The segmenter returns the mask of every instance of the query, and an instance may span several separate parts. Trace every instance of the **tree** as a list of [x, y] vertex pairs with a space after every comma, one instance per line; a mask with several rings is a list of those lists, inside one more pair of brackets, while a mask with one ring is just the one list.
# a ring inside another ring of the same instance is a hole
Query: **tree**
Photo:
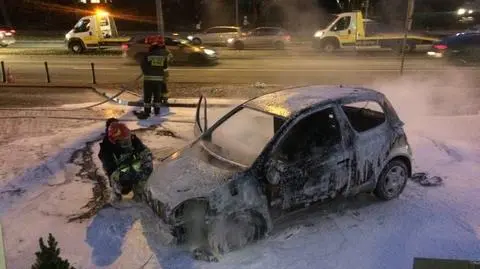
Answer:
[[32, 267], [32, 269], [76, 269], [70, 265], [68, 261], [61, 259], [60, 254], [60, 248], [57, 248], [58, 243], [51, 233], [49, 233], [48, 242], [48, 246], [45, 245], [42, 237], [39, 239], [40, 251], [36, 252], [35, 254], [37, 258], [35, 263]]

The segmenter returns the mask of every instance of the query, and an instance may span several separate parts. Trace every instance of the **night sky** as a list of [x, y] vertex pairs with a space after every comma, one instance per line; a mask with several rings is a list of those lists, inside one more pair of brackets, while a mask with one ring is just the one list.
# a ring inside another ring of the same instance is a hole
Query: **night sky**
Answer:
[[[2, 9], [2, 20], [0, 24], [10, 24], [21, 30], [66, 30], [72, 27], [79, 18], [84, 15], [79, 11], [90, 8], [82, 4], [76, 4], [74, 0], [0, 0], [5, 2], [6, 9]], [[299, 27], [314, 26], [319, 23], [326, 13], [342, 12], [336, 0], [285, 0], [277, 7], [268, 4], [269, 0], [240, 0], [241, 6], [241, 16], [248, 15], [250, 21], [260, 25], [278, 25], [292, 28]], [[164, 6], [165, 28], [173, 30], [192, 29], [198, 20], [202, 21], [204, 27], [221, 24], [234, 24], [235, 20], [234, 15], [233, 0], [164, 0]], [[113, 5], [107, 7], [114, 13], [121, 16], [128, 15], [130, 20], [117, 20], [118, 29], [129, 30], [155, 30], [155, 0], [142, 0], [138, 1], [126, 0], [113, 0]], [[404, 14], [398, 11], [404, 9], [405, 0], [370, 0], [371, 6], [369, 11], [387, 19], [403, 18]], [[456, 10], [463, 1], [459, 0], [416, 0], [416, 12], [447, 11]], [[342, 0], [344, 10], [357, 9], [361, 0], [351, 0], [350, 6], [348, 0]]]

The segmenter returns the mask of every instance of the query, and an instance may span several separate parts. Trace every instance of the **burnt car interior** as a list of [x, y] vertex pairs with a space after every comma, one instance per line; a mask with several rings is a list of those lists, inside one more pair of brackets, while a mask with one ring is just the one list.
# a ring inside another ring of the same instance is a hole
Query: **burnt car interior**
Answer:
[[361, 102], [352, 104], [342, 105], [342, 108], [346, 115], [350, 123], [354, 129], [358, 132], [362, 132], [371, 129], [380, 125], [385, 121], [385, 115], [382, 108], [378, 103], [374, 102]]
[[288, 162], [293, 162], [301, 160], [313, 154], [319, 154], [319, 150], [328, 153], [328, 149], [337, 144], [341, 141], [341, 135], [338, 122], [335, 116], [333, 108], [328, 108], [314, 113], [305, 117], [298, 122], [287, 135], [280, 146], [279, 159], [283, 159]]

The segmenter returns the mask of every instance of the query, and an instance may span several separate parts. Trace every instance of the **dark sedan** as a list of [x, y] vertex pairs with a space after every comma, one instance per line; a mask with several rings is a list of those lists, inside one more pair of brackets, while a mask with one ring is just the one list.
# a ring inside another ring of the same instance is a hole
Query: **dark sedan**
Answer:
[[[165, 39], [165, 44], [168, 50], [172, 53], [173, 57], [172, 64], [181, 64], [204, 65], [216, 64], [218, 60], [218, 56], [215, 50], [191, 44], [188, 40], [175, 37], [167, 37]], [[144, 35], [138, 35], [130, 39], [127, 43], [122, 45], [123, 57], [127, 58], [129, 62], [134, 62], [138, 63], [141, 57], [147, 53], [149, 45], [145, 43], [145, 39], [149, 34]]]
[[437, 58], [443, 58], [452, 63], [461, 64], [476, 64], [480, 63], [480, 33], [468, 32], [470, 33], [460, 33], [445, 38], [433, 44], [432, 48], [428, 53], [429, 56]]

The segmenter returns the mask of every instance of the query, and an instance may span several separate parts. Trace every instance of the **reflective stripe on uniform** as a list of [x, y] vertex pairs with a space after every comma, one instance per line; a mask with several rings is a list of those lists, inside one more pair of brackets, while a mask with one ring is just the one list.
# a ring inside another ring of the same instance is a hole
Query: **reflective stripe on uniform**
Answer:
[[150, 76], [146, 75], [145, 77], [144, 75], [144, 80], [153, 81], [164, 81], [164, 77], [162, 76]]

